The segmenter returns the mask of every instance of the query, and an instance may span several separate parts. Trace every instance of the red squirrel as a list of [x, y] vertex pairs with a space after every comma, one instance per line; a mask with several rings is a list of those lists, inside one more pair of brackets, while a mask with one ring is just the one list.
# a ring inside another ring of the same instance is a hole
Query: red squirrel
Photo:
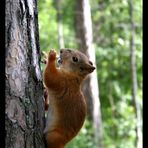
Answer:
[[76, 50], [65, 49], [61, 49], [60, 52], [60, 59], [58, 60], [59, 66], [60, 67], [56, 67], [56, 53], [54, 50], [50, 50], [48, 57], [47, 64], [43, 74], [43, 78], [44, 84], [48, 93], [49, 104], [46, 122], [46, 126], [44, 130], [44, 132], [46, 143], [48, 148], [64, 148], [67, 143], [78, 134], [84, 122], [86, 115], [87, 109], [86, 105], [86, 101], [83, 94], [81, 90], [81, 85], [86, 76], [90, 73], [94, 71], [95, 68], [92, 63], [84, 54]]

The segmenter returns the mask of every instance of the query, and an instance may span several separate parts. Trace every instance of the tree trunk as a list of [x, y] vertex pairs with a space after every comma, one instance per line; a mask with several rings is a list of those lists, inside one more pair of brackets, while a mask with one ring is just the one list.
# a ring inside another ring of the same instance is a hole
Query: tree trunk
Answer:
[[6, 148], [40, 148], [44, 148], [43, 138], [44, 118], [43, 92], [42, 77], [40, 68], [39, 63], [40, 59], [38, 27], [37, 4], [35, 0], [6, 0], [6, 4], [5, 11], [6, 14], [5, 19], [5, 24], [6, 28], [5, 33], [6, 37], [5, 44], [6, 51], [5, 58], [6, 63], [5, 70], [5, 82], [6, 86], [5, 93], [6, 97], [5, 124], [6, 137], [5, 138], [5, 144]]
[[139, 102], [138, 104], [137, 93], [137, 81], [136, 68], [136, 64], [135, 47], [135, 25], [133, 19], [133, 1], [131, 0], [129, 0], [129, 10], [131, 26], [131, 30], [130, 47], [130, 55], [131, 67], [131, 71], [132, 87], [132, 98], [133, 106], [135, 111], [136, 119], [136, 129], [135, 127], [136, 133], [136, 140], [135, 144], [136, 148], [142, 148], [142, 123], [141, 110]]
[[[94, 64], [94, 66], [96, 62], [95, 59], [95, 50], [92, 45], [92, 28], [91, 13], [90, 9], [89, 0], [77, 0], [76, 9], [76, 38], [78, 42], [80, 50], [87, 55]], [[88, 115], [89, 119], [93, 122], [93, 125], [95, 133], [95, 139], [99, 146], [99, 148], [101, 148], [103, 147], [102, 142], [102, 128], [101, 111], [100, 106], [99, 91], [97, 77], [97, 71], [96, 69], [85, 81], [83, 87], [83, 91], [86, 98], [88, 110]]]
[[63, 29], [62, 19], [61, 8], [61, 0], [57, 0], [53, 1], [55, 2], [55, 7], [57, 11], [57, 19], [58, 29], [57, 27], [58, 33], [58, 41], [59, 49], [64, 48], [64, 44]]

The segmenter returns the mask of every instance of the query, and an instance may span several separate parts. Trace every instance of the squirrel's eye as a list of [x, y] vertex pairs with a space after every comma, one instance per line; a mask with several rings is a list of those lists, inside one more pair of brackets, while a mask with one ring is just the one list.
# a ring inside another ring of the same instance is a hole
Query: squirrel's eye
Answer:
[[72, 57], [72, 59], [74, 62], [78, 62], [78, 58], [76, 57]]

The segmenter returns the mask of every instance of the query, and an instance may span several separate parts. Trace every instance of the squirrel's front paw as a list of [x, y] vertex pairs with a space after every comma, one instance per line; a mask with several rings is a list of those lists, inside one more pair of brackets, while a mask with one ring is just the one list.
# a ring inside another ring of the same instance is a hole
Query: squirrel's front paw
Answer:
[[51, 49], [48, 56], [48, 60], [51, 61], [55, 61], [56, 57], [56, 51], [52, 49], [52, 51]]

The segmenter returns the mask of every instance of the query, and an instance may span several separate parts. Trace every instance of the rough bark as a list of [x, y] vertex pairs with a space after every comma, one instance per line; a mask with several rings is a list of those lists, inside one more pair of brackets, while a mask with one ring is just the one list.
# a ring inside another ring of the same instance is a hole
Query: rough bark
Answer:
[[34, 147], [40, 148], [44, 147], [43, 139], [44, 117], [43, 94], [42, 77], [40, 68], [39, 63], [40, 59], [39, 48], [38, 22], [37, 13], [37, 4], [35, 0], [6, 0], [5, 13], [6, 13], [5, 20], [5, 24], [6, 28], [5, 33], [6, 38], [5, 43], [5, 59], [6, 63], [5, 70], [5, 82], [6, 86], [5, 93], [6, 98], [5, 101], [5, 129], [6, 133], [5, 140], [5, 144], [6, 148], [36, 148]]
[[[96, 64], [95, 57], [95, 50], [92, 44], [93, 37], [92, 36], [92, 28], [91, 13], [90, 9], [89, 0], [77, 0], [76, 9], [76, 22], [75, 20], [76, 26], [76, 38], [78, 42], [79, 48], [82, 52], [86, 54], [94, 64], [95, 65]], [[102, 127], [101, 112], [100, 107], [99, 90], [97, 78], [97, 70], [95, 70], [85, 81], [83, 87], [83, 91], [86, 98], [88, 110], [88, 115], [89, 119], [93, 122], [93, 126], [95, 130], [95, 138], [100, 148], [102, 148], [103, 147], [102, 142], [102, 130], [101, 132]]]

